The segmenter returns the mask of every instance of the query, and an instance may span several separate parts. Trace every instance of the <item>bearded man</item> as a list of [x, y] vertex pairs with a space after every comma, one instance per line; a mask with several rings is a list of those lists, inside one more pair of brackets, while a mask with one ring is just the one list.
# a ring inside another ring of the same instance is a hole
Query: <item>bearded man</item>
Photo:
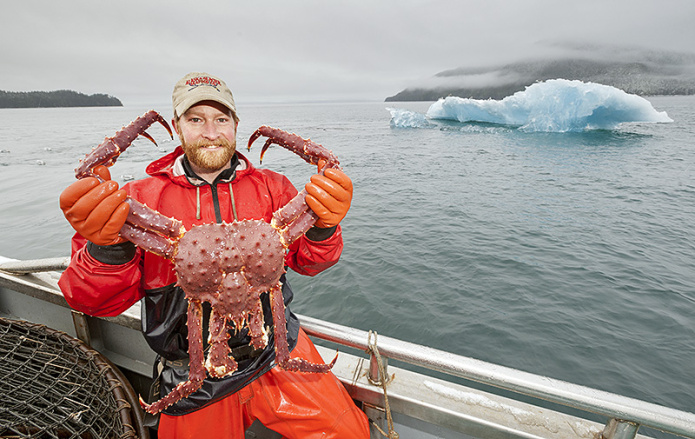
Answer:
[[[159, 374], [154, 378], [161, 390], [153, 399], [159, 399], [188, 378], [188, 355], [186, 317], [187, 303], [170, 261], [140, 249], [118, 235], [130, 209], [124, 198], [130, 196], [165, 215], [182, 221], [188, 231], [195, 225], [259, 218], [269, 223], [273, 213], [294, 197], [297, 191], [286, 177], [268, 170], [255, 168], [236, 148], [236, 136], [239, 120], [231, 91], [219, 77], [194, 71], [178, 81], [172, 95], [174, 115], [172, 123], [181, 140], [181, 146], [147, 166], [147, 178], [129, 183], [120, 189], [105, 166], [94, 170], [104, 181], [91, 177], [73, 183], [61, 193], [60, 204], [66, 218], [77, 232], [72, 241], [72, 258], [59, 283], [67, 301], [76, 310], [95, 316], [116, 316], [142, 299], [142, 329], [147, 342], [157, 354]], [[243, 438], [245, 429], [256, 419], [287, 438], [369, 438], [367, 418], [355, 405], [334, 374], [306, 374], [284, 371], [275, 365], [275, 354], [272, 339], [264, 349], [252, 349], [247, 329], [230, 331], [229, 345], [240, 368], [231, 375], [220, 379], [206, 379], [199, 390], [164, 410], [159, 421], [159, 436], [169, 438], [199, 437], [214, 438]], [[300, 274], [312, 276], [337, 263], [343, 248], [340, 222], [348, 212], [352, 197], [352, 182], [341, 170], [327, 169], [324, 175], [313, 175], [307, 186], [306, 202], [319, 218], [317, 224], [291, 245], [285, 258], [285, 264]], [[324, 362], [288, 307], [294, 294], [283, 274], [281, 279], [283, 296], [286, 307], [287, 337], [291, 355], [315, 363]], [[266, 293], [261, 298], [266, 326], [272, 326], [270, 305]], [[204, 306], [204, 337], [206, 341], [210, 307]]]

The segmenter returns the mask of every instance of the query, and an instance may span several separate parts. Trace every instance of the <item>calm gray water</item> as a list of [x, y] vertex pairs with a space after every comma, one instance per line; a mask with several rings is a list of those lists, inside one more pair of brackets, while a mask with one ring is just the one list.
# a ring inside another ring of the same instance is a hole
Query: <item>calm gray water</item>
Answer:
[[[651, 102], [675, 121], [667, 124], [631, 124], [618, 130], [568, 134], [522, 133], [510, 127], [446, 123], [430, 129], [391, 128], [387, 105], [425, 112], [430, 103], [388, 103], [240, 105], [239, 144], [244, 144], [253, 130], [263, 124], [284, 128], [324, 144], [336, 153], [356, 186], [353, 207], [343, 223], [346, 245], [341, 263], [313, 279], [292, 275], [297, 312], [495, 363], [688, 411], [695, 411], [695, 234], [692, 227], [695, 210], [695, 97], [652, 97]], [[71, 231], [58, 207], [58, 194], [74, 179], [72, 172], [78, 160], [91, 148], [149, 108], [126, 108], [0, 110], [0, 189], [4, 206], [0, 210], [0, 254], [19, 259], [68, 255]], [[161, 127], [148, 130], [160, 143], [160, 150], [145, 140], [138, 140], [111, 171], [117, 181], [127, 175], [143, 177], [145, 164], [174, 147]], [[307, 181], [313, 169], [288, 152], [277, 148], [267, 153], [263, 166], [286, 173], [297, 186]], [[170, 105], [152, 106], [170, 119]], [[257, 165], [260, 144], [248, 155]]]

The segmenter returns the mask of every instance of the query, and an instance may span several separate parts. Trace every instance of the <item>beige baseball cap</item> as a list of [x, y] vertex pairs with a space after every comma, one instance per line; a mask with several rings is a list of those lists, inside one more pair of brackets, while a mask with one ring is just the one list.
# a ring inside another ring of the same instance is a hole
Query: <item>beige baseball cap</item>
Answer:
[[177, 118], [184, 114], [190, 107], [201, 101], [210, 100], [218, 102], [231, 110], [236, 120], [237, 117], [235, 103], [232, 93], [223, 80], [213, 75], [201, 72], [191, 72], [178, 81], [175, 86], [173, 91], [172, 98], [174, 113], [174, 117]]

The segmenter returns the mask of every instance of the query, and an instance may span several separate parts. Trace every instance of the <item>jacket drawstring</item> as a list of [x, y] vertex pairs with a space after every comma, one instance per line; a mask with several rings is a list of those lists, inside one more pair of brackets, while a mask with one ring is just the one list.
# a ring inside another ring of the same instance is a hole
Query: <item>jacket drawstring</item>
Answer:
[[238, 221], [238, 218], [235, 204], [235, 200], [232, 187], [232, 183], [230, 181], [229, 183], [229, 190], [231, 203], [234, 220], [234, 221]]
[[196, 219], [199, 220], [201, 219], [201, 213], [200, 194], [200, 186], [196, 186], [196, 205], [197, 203], [196, 212]]
[[[230, 199], [234, 221], [238, 221], [238, 217], [236, 208], [234, 195], [231, 182], [228, 183], [229, 187]], [[200, 191], [200, 186], [196, 186], [196, 219], [199, 220], [201, 219], [201, 214]]]

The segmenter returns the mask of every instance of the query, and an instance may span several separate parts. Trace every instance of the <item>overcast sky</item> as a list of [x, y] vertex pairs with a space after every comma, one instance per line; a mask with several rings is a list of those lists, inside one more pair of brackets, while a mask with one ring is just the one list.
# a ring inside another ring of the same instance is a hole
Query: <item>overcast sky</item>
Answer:
[[238, 101], [341, 99], [382, 100], [409, 85], [447, 69], [466, 66], [488, 66], [544, 55], [560, 56], [569, 46], [586, 44], [634, 47], [695, 53], [695, 1], [689, 0], [504, 0], [370, 0], [358, 1], [308, 0], [170, 0], [166, 1], [136, 0], [101, 1], [95, 0], [23, 0], [4, 2], [0, 18], [0, 90], [19, 91], [70, 89], [89, 94], [104, 93], [118, 97], [125, 105], [169, 103], [173, 83], [189, 71], [204, 71], [221, 76], [231, 87]]

